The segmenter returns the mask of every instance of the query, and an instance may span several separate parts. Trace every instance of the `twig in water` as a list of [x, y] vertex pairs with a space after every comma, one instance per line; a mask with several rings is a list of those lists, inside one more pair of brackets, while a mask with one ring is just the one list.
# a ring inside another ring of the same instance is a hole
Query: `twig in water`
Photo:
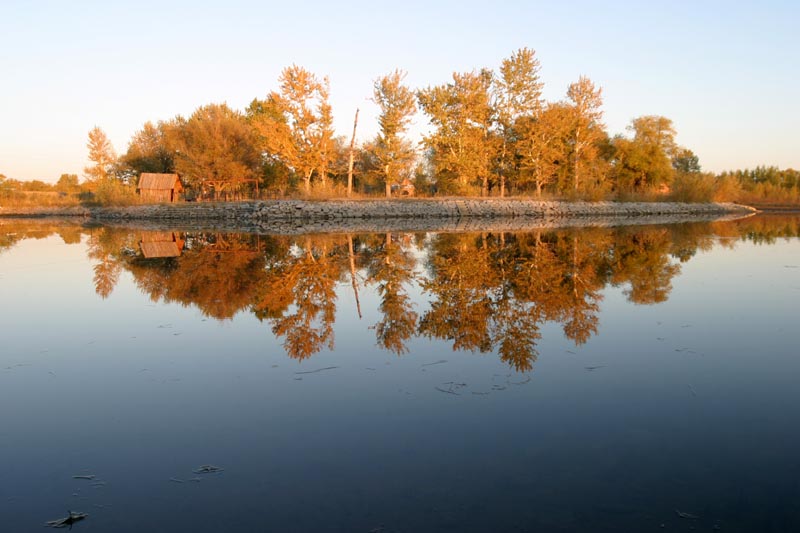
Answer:
[[216, 473], [221, 472], [225, 469], [211, 465], [202, 465], [197, 469], [193, 471], [196, 474], [201, 474]]
[[436, 365], [445, 363], [449, 362], [446, 360], [440, 360], [435, 362], [424, 364], [422, 364], [421, 367], [424, 367]]
[[57, 528], [63, 528], [68, 527], [71, 529], [72, 525], [77, 522], [86, 519], [89, 515], [86, 513], [68, 511], [68, 516], [64, 518], [59, 519], [46, 522], [45, 525], [46, 527]]
[[333, 366], [329, 367], [326, 367], [318, 369], [311, 371], [305, 371], [295, 372], [296, 375], [305, 374], [309, 374], [316, 373], [328, 370], [336, 369], [340, 367], [337, 366]]
[[692, 520], [696, 520], [700, 518], [699, 517], [695, 515], [688, 513], [680, 511], [676, 509], [675, 512], [678, 517], [684, 519]]
[[446, 390], [436, 386], [435, 389], [441, 392], [454, 395], [461, 395], [451, 390]]
[[77, 479], [90, 480], [90, 481], [95, 479], [96, 475], [73, 475], [72, 477], [73, 479]]

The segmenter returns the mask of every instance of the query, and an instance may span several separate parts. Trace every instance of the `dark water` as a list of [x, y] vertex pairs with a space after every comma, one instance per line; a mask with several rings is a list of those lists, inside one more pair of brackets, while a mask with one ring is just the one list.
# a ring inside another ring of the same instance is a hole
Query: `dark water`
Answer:
[[[800, 239], [799, 217], [757, 217], [735, 222], [520, 233], [339, 235], [287, 237], [190, 232], [148, 232], [0, 221], [0, 532], [41, 531], [45, 521], [66, 516], [68, 510], [90, 513], [74, 530], [108, 532], [331, 531], [356, 532], [491, 531], [800, 531]], [[192, 473], [209, 463], [225, 470], [217, 473]]]

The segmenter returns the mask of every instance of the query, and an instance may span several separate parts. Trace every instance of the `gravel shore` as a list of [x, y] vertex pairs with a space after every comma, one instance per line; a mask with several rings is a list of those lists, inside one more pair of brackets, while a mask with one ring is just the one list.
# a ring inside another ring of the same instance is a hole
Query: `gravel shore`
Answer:
[[508, 231], [530, 227], [549, 227], [660, 223], [745, 216], [755, 213], [754, 208], [733, 204], [714, 203], [694, 204], [668, 202], [656, 203], [634, 202], [567, 202], [514, 199], [415, 199], [411, 200], [334, 200], [324, 201], [278, 200], [245, 202], [187, 203], [95, 208], [77, 207], [66, 208], [0, 209], [0, 217], [60, 217], [81, 218], [85, 222], [110, 223], [114, 225], [180, 227], [212, 227], [220, 229], [245, 229], [277, 233], [386, 230], [423, 231], [450, 230], [464, 231], [494, 228]]

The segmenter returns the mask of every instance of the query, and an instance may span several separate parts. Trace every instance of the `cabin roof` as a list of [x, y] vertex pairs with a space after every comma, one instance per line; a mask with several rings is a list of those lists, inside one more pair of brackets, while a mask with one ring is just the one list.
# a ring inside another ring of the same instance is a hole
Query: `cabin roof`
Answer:
[[169, 190], [182, 188], [179, 176], [176, 174], [156, 173], [141, 173], [138, 186], [139, 190]]

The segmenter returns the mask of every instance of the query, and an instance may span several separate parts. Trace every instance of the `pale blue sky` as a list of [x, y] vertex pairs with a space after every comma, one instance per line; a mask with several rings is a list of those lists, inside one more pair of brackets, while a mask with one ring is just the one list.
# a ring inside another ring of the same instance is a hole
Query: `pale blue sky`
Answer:
[[[611, 134], [623, 132], [632, 117], [658, 113], [674, 120], [680, 143], [696, 151], [707, 171], [767, 164], [800, 168], [800, 101], [797, 97], [800, 78], [800, 1], [729, 2], [707, 1], [621, 2], [539, 2], [407, 1], [385, 5], [380, 2], [202, 2], [48, 2], [5, 0], [0, 7], [0, 172], [12, 178], [55, 181], [61, 173], [81, 173], [86, 161], [86, 134], [95, 124], [105, 129], [119, 153], [145, 121], [187, 115], [202, 104], [224, 101], [239, 110], [276, 87], [281, 68], [294, 62], [330, 79], [337, 134], [349, 135], [356, 106], [361, 108], [360, 139], [373, 135], [376, 131], [374, 106], [369, 100], [373, 79], [397, 67], [408, 71], [407, 82], [415, 88], [446, 82], [453, 72], [492, 67], [523, 45], [537, 50], [547, 99], [562, 99], [568, 84], [584, 73], [603, 88], [605, 121]], [[424, 129], [425, 117], [417, 115], [415, 132]]]

